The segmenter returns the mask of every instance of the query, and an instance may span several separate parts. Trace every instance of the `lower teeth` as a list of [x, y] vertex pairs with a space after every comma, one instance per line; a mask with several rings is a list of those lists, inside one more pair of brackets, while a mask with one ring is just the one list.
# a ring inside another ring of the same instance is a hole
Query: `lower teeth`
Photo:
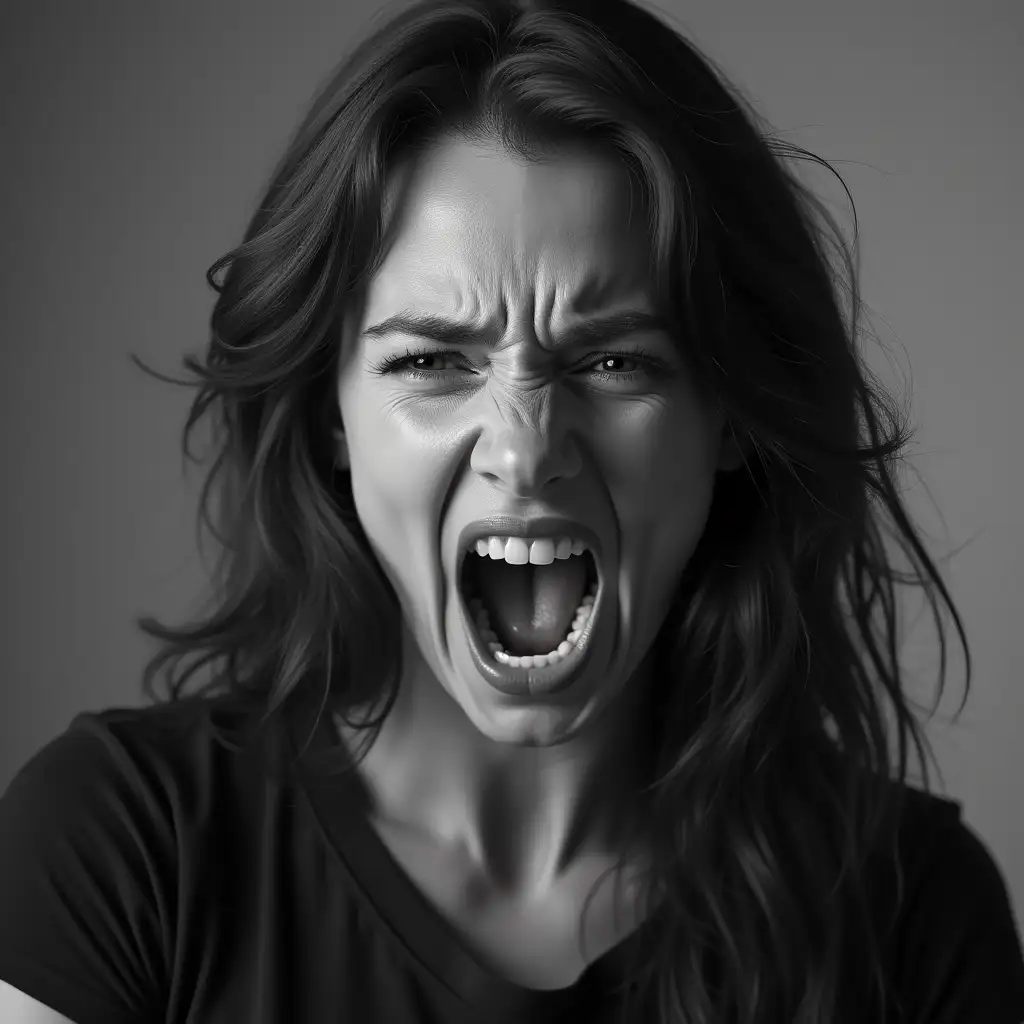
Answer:
[[540, 668], [555, 664], [563, 660], [572, 653], [580, 636], [588, 621], [597, 595], [598, 584], [595, 582], [589, 587], [577, 609], [570, 631], [556, 649], [546, 654], [514, 656], [506, 652], [491, 627], [489, 616], [480, 598], [474, 596], [469, 599], [469, 606], [473, 613], [480, 633], [495, 660], [504, 665], [511, 667]]

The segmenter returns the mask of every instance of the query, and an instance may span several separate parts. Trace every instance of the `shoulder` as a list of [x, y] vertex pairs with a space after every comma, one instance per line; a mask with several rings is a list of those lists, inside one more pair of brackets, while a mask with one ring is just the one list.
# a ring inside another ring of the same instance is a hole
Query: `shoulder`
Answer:
[[900, 826], [899, 866], [904, 884], [906, 909], [935, 913], [941, 910], [948, 918], [959, 912], [967, 925], [968, 919], [979, 919], [1003, 910], [1010, 911], [1008, 891], [999, 865], [992, 851], [976, 830], [963, 819], [961, 802], [907, 787], [907, 798]]
[[[26, 841], [44, 842], [53, 833], [74, 833], [83, 843], [91, 838], [99, 842], [131, 832], [135, 837], [182, 853], [177, 837], [184, 831], [198, 840], [197, 827], [214, 818], [209, 808], [229, 802], [245, 802], [245, 793], [261, 791], [265, 774], [275, 762], [274, 741], [280, 746], [280, 730], [258, 728], [262, 706], [231, 697], [189, 698], [143, 707], [119, 707], [76, 714], [65, 731], [40, 748], [15, 774], [1, 800], [0, 817], [6, 829], [17, 824]], [[47, 806], [49, 813], [42, 817], [32, 809]]]
[[223, 735], [223, 725], [236, 722], [239, 714], [222, 701], [189, 699], [140, 708], [116, 708], [78, 713], [63, 732], [40, 748], [16, 773], [3, 797], [7, 807], [44, 794], [71, 812], [84, 800], [95, 812], [106, 798], [116, 795], [126, 800], [177, 785], [182, 773], [199, 770], [210, 761], [212, 748]]
[[903, 784], [898, 786], [900, 799], [895, 848], [887, 851], [881, 862], [886, 881], [895, 887], [893, 904], [898, 905], [903, 915], [925, 909], [939, 891], [943, 891], [947, 908], [957, 902], [956, 893], [965, 893], [969, 897], [962, 901], [965, 908], [975, 905], [970, 898], [979, 894], [1006, 895], [1006, 887], [999, 867], [991, 850], [977, 832], [964, 820], [962, 801]]
[[[1006, 897], [1006, 888], [1000, 868], [990, 848], [975, 829], [964, 820], [962, 802], [906, 785], [903, 789], [903, 806], [899, 821], [896, 867], [904, 898], [909, 905], [933, 895], [938, 887], [954, 882], [953, 888], [970, 896], [984, 894]], [[969, 898], [964, 905], [976, 905]]]
[[961, 802], [907, 786], [900, 822], [896, 855], [888, 861], [882, 905], [894, 910], [888, 942], [892, 970], [905, 1008], [914, 1010], [910, 1020], [947, 1021], [985, 1020], [1016, 1023], [1024, 1017], [1024, 963], [1019, 928], [1005, 880], [992, 851], [976, 831], [963, 820]]
[[227, 701], [188, 699], [170, 704], [82, 713], [23, 765], [0, 798], [0, 976], [11, 988], [4, 998], [40, 1000], [73, 1021], [138, 1021], [156, 1014], [167, 991], [170, 948], [183, 904], [210, 874], [210, 844], [238, 818], [224, 811], [260, 791], [258, 744], [246, 744], [246, 714]]
[[178, 834], [189, 825], [198, 808], [210, 804], [202, 790], [226, 786], [224, 778], [232, 769], [227, 758], [219, 758], [211, 726], [224, 716], [218, 703], [190, 700], [141, 708], [118, 708], [77, 714], [65, 731], [44, 745], [17, 772], [0, 798], [0, 862], [8, 880], [20, 872], [35, 879], [40, 887], [48, 883], [41, 865], [48, 865], [56, 882], [90, 873], [92, 867], [124, 870], [126, 879], [134, 866], [173, 877], [173, 859], [179, 851]]

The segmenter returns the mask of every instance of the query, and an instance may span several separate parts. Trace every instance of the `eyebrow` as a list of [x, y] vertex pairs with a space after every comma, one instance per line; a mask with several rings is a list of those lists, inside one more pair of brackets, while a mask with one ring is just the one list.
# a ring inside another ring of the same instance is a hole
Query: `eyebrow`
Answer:
[[[405, 334], [454, 345], [467, 345], [483, 342], [494, 329], [475, 329], [459, 322], [436, 315], [404, 310], [363, 330], [363, 337], [378, 338], [393, 334]], [[595, 318], [570, 326], [558, 336], [558, 344], [568, 346], [597, 343], [640, 332], [668, 332], [671, 324], [665, 317], [646, 310], [630, 309]]]

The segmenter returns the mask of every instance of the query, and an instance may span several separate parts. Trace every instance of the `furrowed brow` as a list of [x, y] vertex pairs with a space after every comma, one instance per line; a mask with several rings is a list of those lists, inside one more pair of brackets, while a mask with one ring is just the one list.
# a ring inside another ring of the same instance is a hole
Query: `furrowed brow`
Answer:
[[[481, 344], [494, 331], [475, 329], [464, 324], [436, 315], [404, 310], [363, 330], [363, 337], [379, 338], [394, 334], [403, 334], [433, 340], [440, 343], [459, 345]], [[638, 332], [668, 332], [671, 326], [666, 318], [646, 310], [625, 310], [572, 325], [557, 338], [559, 348], [600, 343]]]

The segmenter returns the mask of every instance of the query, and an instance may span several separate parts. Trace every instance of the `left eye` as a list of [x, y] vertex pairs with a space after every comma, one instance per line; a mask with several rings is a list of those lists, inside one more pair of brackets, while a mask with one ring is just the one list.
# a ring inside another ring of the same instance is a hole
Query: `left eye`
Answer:
[[618, 362], [634, 363], [638, 364], [642, 361], [636, 357], [625, 354], [602, 355], [594, 364], [587, 364], [600, 367], [600, 372], [606, 372], [608, 368], [604, 366], [605, 363]]
[[[442, 361], [448, 358], [454, 359], [458, 358], [456, 353], [425, 353], [404, 358], [399, 362], [402, 364], [417, 364], [428, 363], [432, 360]], [[414, 365], [412, 368], [416, 370], [428, 371], [439, 368], [422, 365]]]

